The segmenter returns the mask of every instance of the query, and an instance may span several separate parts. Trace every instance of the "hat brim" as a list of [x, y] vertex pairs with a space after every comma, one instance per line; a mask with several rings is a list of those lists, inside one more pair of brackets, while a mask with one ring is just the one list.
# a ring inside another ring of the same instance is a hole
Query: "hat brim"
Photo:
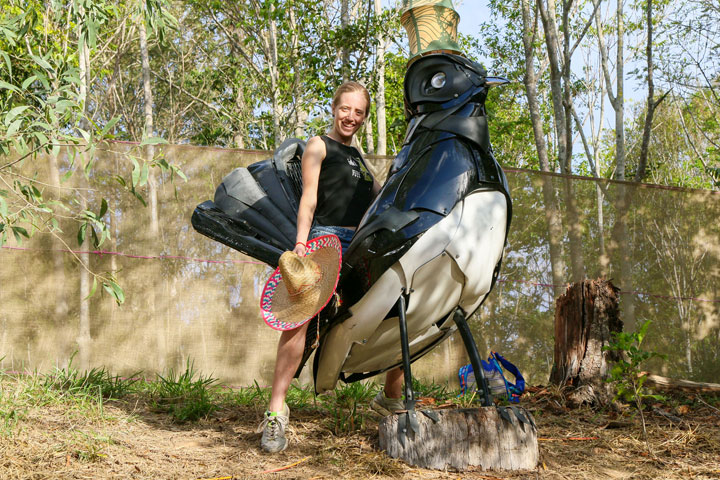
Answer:
[[319, 265], [322, 273], [320, 281], [298, 301], [291, 298], [283, 282], [279, 267], [275, 270], [266, 283], [261, 296], [260, 306], [263, 319], [267, 325], [276, 330], [284, 331], [298, 328], [314, 317], [328, 304], [337, 286], [342, 260], [342, 248], [339, 238], [334, 235], [323, 235], [307, 242], [306, 256], [310, 258]]

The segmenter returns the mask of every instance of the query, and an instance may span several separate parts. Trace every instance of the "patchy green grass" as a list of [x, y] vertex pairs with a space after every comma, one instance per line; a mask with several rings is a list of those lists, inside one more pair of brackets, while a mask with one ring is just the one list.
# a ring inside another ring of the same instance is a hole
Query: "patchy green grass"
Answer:
[[368, 419], [374, 417], [369, 408], [369, 403], [378, 391], [379, 387], [373, 383], [356, 382], [339, 386], [332, 393], [321, 396], [320, 407], [327, 411], [327, 427], [337, 435], [349, 433], [354, 431], [363, 430], [366, 426]]
[[[47, 374], [14, 375], [0, 374], [6, 381], [0, 384], [0, 433], [7, 435], [11, 433], [28, 409], [36, 406], [63, 404], [71, 412], [94, 418], [103, 418], [105, 404], [109, 401], [132, 397], [146, 402], [155, 411], [168, 414], [176, 423], [192, 422], [207, 417], [218, 411], [247, 406], [263, 408], [269, 402], [270, 388], [259, 386], [257, 382], [248, 387], [232, 388], [223, 385], [211, 376], [206, 376], [195, 370], [193, 362], [189, 359], [183, 371], [170, 370], [151, 379], [145, 379], [140, 371], [127, 377], [111, 374], [104, 366], [81, 371], [74, 366], [72, 356], [69, 364], [64, 368], [57, 367]], [[291, 385], [286, 400], [292, 410], [309, 410], [324, 415], [328, 429], [337, 435], [362, 430], [373, 413], [369, 410], [369, 402], [382, 386], [369, 382], [358, 382], [350, 384], [340, 384], [332, 393], [316, 396], [312, 386]], [[456, 399], [458, 392], [450, 390], [446, 385], [429, 384], [414, 380], [413, 387], [417, 396], [430, 397], [440, 401]], [[469, 403], [466, 397], [462, 403]]]
[[[329, 394], [315, 396], [312, 387], [292, 386], [287, 397], [292, 410], [288, 448], [282, 455], [265, 455], [259, 448], [260, 434], [254, 432], [269, 398], [269, 389], [256, 384], [243, 388], [230, 388], [196, 371], [191, 361], [180, 371], [171, 370], [150, 379], [123, 379], [101, 368], [81, 372], [72, 365], [44, 374], [11, 375], [0, 372], [0, 479], [46, 478], [50, 479], [111, 478], [258, 478], [279, 468], [272, 478], [361, 478], [456, 479], [457, 474], [413, 468], [378, 451], [377, 421], [368, 405], [380, 386], [371, 382], [342, 385]], [[534, 415], [539, 428], [541, 465], [527, 474], [533, 478], [574, 478], [588, 480], [610, 476], [646, 478], [720, 478], [720, 395], [673, 395], [661, 404], [647, 405], [649, 449], [642, 437], [641, 425], [631, 408], [605, 409], [568, 409], [562, 388], [530, 387], [520, 404]], [[439, 408], [477, 405], [470, 395], [457, 398], [457, 392], [444, 385], [415, 382], [413, 386], [423, 406], [434, 405]], [[517, 472], [491, 472], [493, 478], [519, 478]]]
[[185, 371], [180, 372], [170, 369], [166, 375], [157, 374], [157, 380], [146, 385], [150, 395], [152, 405], [159, 410], [168, 413], [178, 422], [194, 421], [207, 416], [218, 409], [218, 402], [223, 397], [223, 393], [215, 379], [209, 376], [204, 376], [196, 371], [192, 360], [187, 360]]
[[52, 382], [48, 380], [49, 376], [38, 374], [30, 374], [10, 375], [0, 372], [0, 434], [11, 437], [22, 425], [23, 420], [28, 416], [29, 412], [44, 408], [51, 408], [61, 406], [69, 418], [85, 418], [93, 420], [104, 420], [108, 418], [104, 409], [104, 399], [100, 390], [93, 388], [75, 388], [69, 389], [59, 388]]
[[72, 365], [74, 354], [70, 359], [67, 367], [63, 368], [56, 367], [52, 372], [44, 377], [44, 386], [54, 390], [66, 392], [72, 395], [84, 395], [97, 396], [104, 399], [119, 399], [132, 392], [136, 383], [140, 380], [141, 372], [137, 372], [126, 378], [118, 375], [112, 375], [103, 367], [81, 372]]

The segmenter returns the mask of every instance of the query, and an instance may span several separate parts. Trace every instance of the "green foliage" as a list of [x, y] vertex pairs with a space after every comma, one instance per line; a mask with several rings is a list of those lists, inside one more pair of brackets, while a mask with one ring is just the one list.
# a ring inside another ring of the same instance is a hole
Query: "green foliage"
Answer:
[[[0, 152], [3, 158], [0, 168], [0, 247], [12, 238], [18, 244], [38, 233], [50, 233], [61, 241], [62, 225], [72, 221], [77, 227], [77, 244], [97, 248], [110, 238], [109, 219], [111, 207], [106, 198], [93, 198], [96, 184], [103, 182], [95, 175], [96, 149], [99, 142], [110, 138], [128, 120], [112, 113], [98, 113], [97, 108], [103, 102], [92, 98], [92, 57], [98, 50], [112, 45], [114, 22], [122, 17], [124, 5], [92, 0], [82, 0], [65, 5], [57, 2], [24, 2], [3, 0], [0, 16]], [[159, 155], [151, 159], [133, 159], [134, 169], [128, 179], [118, 175], [117, 182], [145, 205], [140, 190], [147, 182], [150, 167], [169, 173], [171, 182], [177, 176], [186, 180], [182, 171]], [[164, 0], [142, 2], [145, 18], [157, 34], [174, 25]], [[64, 176], [51, 183], [37, 177], [35, 163], [49, 158], [58, 166], [61, 154], [67, 154], [69, 165], [63, 165]], [[120, 305], [124, 300], [124, 292], [114, 275], [90, 272], [94, 278], [89, 297], [95, 293], [98, 283]], [[167, 142], [159, 137], [144, 137], [138, 149]], [[96, 211], [88, 207], [92, 202], [99, 206]], [[76, 195], [65, 194], [69, 186]], [[71, 180], [77, 174], [83, 175], [81, 179]], [[98, 71], [98, 77], [102, 80], [104, 72]]]
[[[43, 38], [48, 32], [42, 32], [43, 18], [34, 8], [22, 8], [23, 2], [9, 2], [0, 16], [0, 48], [4, 53], [6, 63], [0, 73], [0, 150], [6, 156], [13, 152], [19, 157], [0, 167], [1, 171], [39, 151], [57, 151], [62, 143], [78, 144], [80, 137], [58, 127], [76, 127], [82, 111], [81, 99], [78, 87], [81, 83], [76, 61], [72, 54], [60, 51], [63, 42], [47, 44]], [[52, 20], [59, 19], [54, 14]], [[70, 39], [65, 38], [65, 46]]]
[[[286, 402], [291, 409], [300, 408], [305, 408], [316, 404], [316, 398], [313, 387], [308, 385], [308, 386], [303, 387], [293, 384], [291, 384], [288, 390], [286, 398]], [[268, 402], [269, 400], [269, 394], [268, 396]]]
[[397, 154], [402, 146], [406, 131], [407, 123], [405, 116], [403, 85], [407, 61], [407, 56], [403, 54], [388, 52], [385, 57], [386, 64], [385, 69], [386, 130], [387, 140], [387, 150], [388, 154]]
[[[697, 162], [696, 167], [698, 168], [702, 168], [712, 183], [712, 186], [716, 188], [720, 188], [720, 148], [713, 146], [709, 146], [706, 150], [706, 156], [709, 160], [709, 162], [705, 164], [699, 161]], [[720, 128], [716, 128], [716, 131], [720, 133]]]
[[649, 394], [643, 386], [647, 377], [647, 373], [641, 371], [641, 365], [654, 357], [664, 357], [656, 352], [642, 349], [642, 343], [652, 322], [648, 320], [635, 332], [630, 333], [624, 332], [613, 333], [613, 341], [603, 350], [617, 353], [618, 359], [614, 363], [610, 371], [609, 381], [614, 382], [617, 390], [616, 399], [637, 403], [639, 408], [645, 399], [661, 400], [662, 396]]
[[648, 320], [635, 332], [630, 333], [622, 332], [613, 333], [613, 341], [602, 350], [615, 353], [618, 357], [611, 368], [608, 381], [615, 383], [616, 392], [615, 400], [621, 399], [634, 404], [642, 419], [643, 432], [647, 441], [647, 436], [643, 411], [645, 400], [664, 400], [663, 396], [649, 393], [644, 386], [647, 376], [646, 372], [641, 371], [641, 365], [654, 357], [665, 357], [655, 352], [642, 349], [642, 345], [652, 321]]
[[7, 406], [0, 404], [0, 434], [7, 437], [11, 436], [17, 425], [24, 415], [24, 410], [15, 407], [10, 405]]
[[73, 456], [82, 462], [91, 463], [107, 458], [107, 454], [103, 452], [106, 446], [115, 443], [113, 439], [109, 436], [97, 434], [90, 434], [80, 431], [74, 436], [76, 437], [71, 451]]
[[[524, 48], [522, 41], [522, 19], [517, 5], [494, 1], [491, 4], [492, 18], [481, 24], [482, 37], [478, 38], [460, 36], [461, 41], [469, 58], [489, 58], [488, 75], [507, 78], [510, 83], [491, 90], [486, 103], [491, 141], [496, 158], [504, 166], [518, 168], [540, 169], [523, 79], [525, 75], [525, 65]], [[542, 101], [539, 106], [543, 130], [549, 134], [545, 136], [550, 154], [551, 168], [556, 160], [552, 155], [552, 106], [549, 100], [549, 80], [547, 68], [538, 79], [538, 95]], [[540, 34], [535, 38], [537, 50], [541, 51], [542, 44]], [[539, 65], [535, 65], [536, 70], [542, 72]]]
[[[669, 94], [656, 109], [649, 149], [646, 182], [690, 188], [715, 189], [720, 188], [720, 157], [717, 146], [720, 141], [720, 126], [716, 120], [719, 108], [712, 89], [706, 88], [693, 93], [689, 97], [685, 98]], [[626, 131], [626, 136], [629, 143], [640, 144], [642, 137], [646, 107], [644, 103], [632, 111], [632, 119]], [[628, 151], [627, 162], [627, 173], [634, 175], [639, 159], [639, 147]], [[608, 137], [605, 144], [611, 144], [615, 140]], [[609, 149], [612, 156], [614, 150]]]
[[150, 386], [151, 398], [154, 407], [160, 411], [167, 412], [178, 422], [192, 421], [206, 417], [218, 408], [214, 400], [216, 379], [199, 374], [195, 371], [193, 362], [188, 359], [185, 370], [180, 374], [173, 369], [169, 370], [167, 376], [157, 375], [157, 381]]
[[332, 394], [328, 395], [323, 398], [323, 407], [329, 411], [328, 425], [331, 430], [337, 435], [363, 429], [367, 421], [371, 416], [367, 408], [370, 401], [378, 391], [376, 385], [371, 383], [356, 382], [349, 384], [344, 384], [336, 388]]
[[[269, 403], [270, 393], [270, 389], [260, 387], [256, 380], [253, 386], [241, 388], [233, 391], [229, 397], [235, 403], [242, 406], [261, 405], [265, 405]], [[288, 404], [290, 404], [290, 395], [294, 388], [292, 384], [288, 394]]]
[[439, 401], [449, 400], [456, 397], [458, 393], [456, 390], [450, 390], [446, 384], [438, 384], [433, 382], [427, 383], [413, 377], [413, 390], [417, 398], [418, 397], [429, 397]]
[[142, 12], [143, 19], [151, 30], [157, 34], [160, 44], [165, 43], [165, 35], [170, 30], [176, 30], [178, 26], [177, 20], [170, 11], [170, 3], [166, 0], [144, 0], [137, 3]]

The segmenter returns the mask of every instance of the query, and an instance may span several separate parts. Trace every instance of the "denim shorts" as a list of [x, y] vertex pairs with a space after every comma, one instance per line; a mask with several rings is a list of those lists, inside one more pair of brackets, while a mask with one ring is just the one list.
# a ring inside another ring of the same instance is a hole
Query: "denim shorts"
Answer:
[[342, 248], [342, 254], [344, 255], [355, 233], [354, 230], [336, 226], [329, 226], [317, 225], [312, 227], [307, 238], [311, 239], [325, 235], [336, 235], [340, 240]]

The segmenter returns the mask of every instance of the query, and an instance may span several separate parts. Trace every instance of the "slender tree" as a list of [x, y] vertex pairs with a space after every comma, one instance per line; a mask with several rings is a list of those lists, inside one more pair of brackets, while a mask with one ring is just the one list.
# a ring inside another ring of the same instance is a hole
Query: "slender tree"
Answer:
[[645, 178], [648, 161], [650, 139], [653, 120], [655, 112], [659, 104], [666, 98], [667, 92], [658, 99], [654, 99], [655, 88], [654, 79], [653, 42], [653, 27], [652, 0], [646, 0], [646, 18], [647, 40], [646, 45], [647, 77], [647, 86], [648, 90], [647, 95], [646, 110], [640, 155], [636, 172], [634, 178], [634, 182], [641, 182]]
[[[615, 79], [615, 94], [612, 88], [613, 83], [610, 71], [608, 46], [605, 40], [604, 26], [599, 14], [596, 18], [598, 46], [601, 54], [601, 67], [605, 80], [607, 96], [615, 113], [615, 168], [614, 179], [625, 180], [625, 146], [624, 123], [624, 65], [625, 61], [624, 48], [624, 40], [625, 36], [623, 0], [618, 0], [615, 14], [616, 26], [615, 36], [616, 40]], [[601, 0], [595, 0], [597, 6]]]
[[536, 148], [539, 162], [540, 170], [550, 172], [550, 164], [548, 158], [547, 149], [540, 110], [537, 91], [537, 85], [538, 81], [535, 66], [535, 45], [538, 35], [537, 14], [533, 15], [530, 9], [530, 0], [521, 0], [523, 33], [522, 37], [523, 39], [525, 66], [523, 79], [532, 125]]
[[[556, 20], [556, 5], [554, 0], [537, 0], [537, 3], [545, 34], [545, 40], [549, 62], [551, 94], [553, 107], [554, 125], [557, 141], [558, 159], [562, 173], [570, 173], [569, 151], [567, 152], [568, 138], [572, 133], [567, 131], [567, 125], [563, 100], [564, 96], [562, 82], [563, 70], [560, 53], [560, 40]], [[562, 3], [567, 8], [567, 1]]]
[[[376, 68], [377, 87], [375, 97], [375, 104], [377, 131], [377, 142], [376, 153], [379, 155], [387, 155], [387, 126], [385, 88], [385, 67], [386, 37], [383, 30], [379, 29], [376, 40], [377, 44], [375, 60]], [[380, 18], [382, 14], [382, 9], [381, 0], [374, 0], [374, 13], [376, 18]]]

